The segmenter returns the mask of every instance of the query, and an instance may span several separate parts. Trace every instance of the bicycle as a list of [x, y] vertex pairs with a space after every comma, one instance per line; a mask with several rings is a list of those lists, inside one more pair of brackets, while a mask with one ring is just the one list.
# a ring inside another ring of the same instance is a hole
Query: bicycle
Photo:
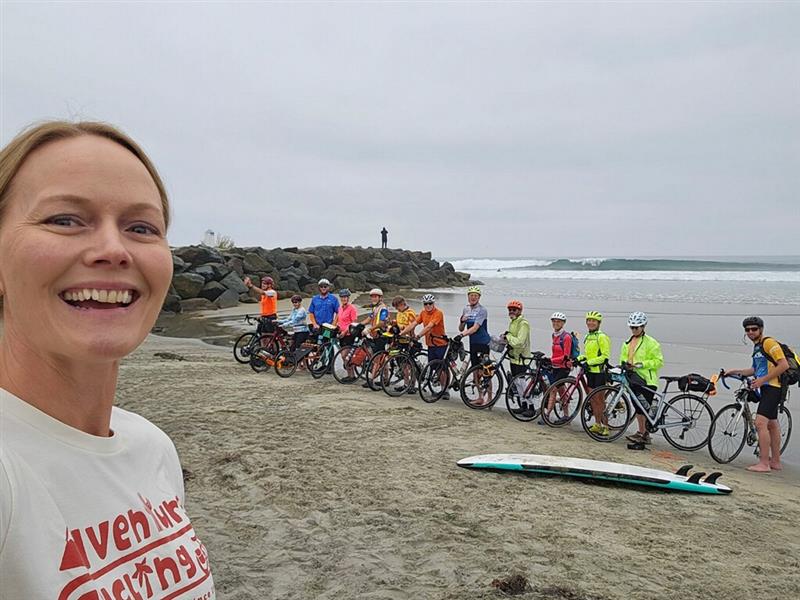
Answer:
[[[494, 361], [490, 355], [483, 357], [480, 363], [468, 369], [463, 375], [460, 382], [460, 395], [464, 404], [473, 409], [491, 409], [499, 398], [503, 391], [505, 383], [510, 383], [512, 377], [505, 367], [504, 362], [508, 357], [510, 349], [507, 345], [504, 345], [500, 358]], [[533, 358], [531, 357], [524, 366], [528, 367]]]
[[349, 328], [348, 343], [344, 344], [344, 339], [339, 341], [343, 344], [333, 358], [331, 371], [335, 380], [342, 384], [351, 384], [357, 381], [364, 375], [366, 367], [372, 355], [372, 349], [367, 338], [363, 336], [364, 324], [351, 324]]
[[[541, 414], [541, 404], [548, 386], [549, 375], [552, 371], [552, 361], [542, 352], [537, 351], [532, 353], [528, 367], [525, 371], [514, 376], [509, 384], [506, 393], [506, 407], [513, 418], [523, 422], [527, 422], [535, 419]], [[529, 368], [532, 363], [537, 364], [535, 369]]]
[[427, 358], [427, 353], [418, 342], [409, 337], [397, 336], [392, 346], [387, 349], [387, 357], [380, 370], [380, 386], [386, 394], [392, 397], [397, 397], [407, 393], [416, 393], [415, 385], [420, 373], [423, 369], [422, 360]]
[[[236, 361], [242, 364], [246, 364], [250, 362], [250, 358], [255, 351], [265, 346], [264, 342], [267, 335], [266, 331], [260, 333], [257, 331], [247, 332], [239, 336], [235, 342], [233, 348], [233, 354]], [[258, 324], [259, 326], [263, 321], [263, 317], [254, 317], [250, 315], [244, 315], [244, 319], [248, 325]], [[267, 323], [266, 327], [270, 327]]]
[[[728, 377], [739, 380], [741, 385], [734, 393], [735, 402], [724, 406], [719, 410], [712, 421], [709, 438], [709, 453], [716, 462], [723, 464], [733, 461], [740, 453], [744, 447], [745, 443], [749, 446], [755, 446], [754, 455], [759, 457], [758, 435], [754, 422], [754, 416], [750, 408], [752, 393], [749, 387], [754, 378], [735, 375], [726, 375], [722, 369], [718, 376], [726, 388], [730, 389], [726, 381]], [[790, 440], [792, 428], [792, 419], [791, 414], [785, 406], [785, 402], [788, 398], [788, 389], [786, 397], [779, 407], [778, 418], [781, 434], [781, 455], [783, 454]]]
[[[553, 398], [553, 404], [549, 411], [543, 408], [541, 412], [542, 420], [546, 425], [556, 428], [565, 426], [575, 419], [582, 407], [586, 410], [592, 410], [588, 404], [584, 405], [584, 395], [588, 395], [594, 389], [589, 387], [587, 378], [588, 366], [584, 361], [576, 361], [577, 370], [574, 376], [567, 376], [550, 384], [543, 396], [548, 399], [548, 405], [551, 397]], [[603, 365], [604, 372], [608, 365]]]
[[453, 337], [431, 335], [431, 339], [439, 339], [447, 342], [447, 348], [443, 359], [435, 359], [429, 362], [422, 371], [418, 380], [418, 393], [423, 401], [427, 403], [433, 403], [445, 397], [451, 387], [458, 392], [459, 388], [461, 378], [469, 366], [469, 362], [460, 335]]
[[585, 403], [591, 406], [593, 396], [603, 396], [603, 415], [607, 419], [609, 431], [608, 436], [591, 428], [594, 415], [589, 411], [580, 411], [582, 425], [587, 434], [596, 441], [609, 442], [616, 440], [623, 435], [634, 418], [632, 406], [639, 409], [645, 418], [647, 431], [651, 433], [662, 432], [666, 440], [673, 446], [681, 450], [698, 450], [708, 443], [710, 427], [714, 414], [706, 400], [709, 392], [703, 392], [703, 397], [688, 393], [680, 392], [668, 399], [670, 384], [681, 381], [682, 377], [660, 377], [665, 383], [662, 391], [652, 390], [654, 401], [649, 405], [636, 395], [630, 385], [629, 376], [635, 372], [634, 368], [626, 364], [609, 369], [609, 376], [613, 383], [595, 388], [586, 398]]
[[276, 358], [280, 352], [289, 348], [288, 340], [289, 334], [286, 330], [270, 321], [268, 323], [268, 331], [260, 335], [260, 346], [254, 349], [250, 355], [249, 362], [251, 368], [257, 373], [266, 372], [273, 365]]
[[314, 336], [314, 341], [307, 340], [295, 351], [286, 348], [277, 354], [272, 361], [275, 366], [276, 373], [283, 378], [292, 376], [300, 365], [304, 365], [313, 378], [319, 379], [329, 371], [331, 358], [335, 347], [335, 327], [325, 324], [320, 328], [320, 332]]
[[388, 350], [395, 346], [395, 342], [396, 334], [391, 331], [377, 333], [384, 341], [389, 343], [381, 350], [375, 353], [375, 338], [371, 339], [370, 345], [372, 353], [366, 366], [364, 375], [366, 383], [370, 390], [377, 391], [381, 389], [381, 374], [384, 364], [389, 358]]

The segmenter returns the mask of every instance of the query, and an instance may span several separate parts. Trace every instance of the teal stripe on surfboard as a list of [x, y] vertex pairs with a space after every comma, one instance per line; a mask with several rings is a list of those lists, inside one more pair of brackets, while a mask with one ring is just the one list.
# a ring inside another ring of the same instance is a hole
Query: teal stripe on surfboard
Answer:
[[[658, 470], [615, 463], [558, 457], [527, 455], [531, 459], [539, 459], [545, 463], [550, 462], [554, 464], [532, 464], [538, 461], [531, 460], [526, 463], [513, 461], [512, 458], [523, 458], [519, 455], [484, 455], [458, 460], [458, 466], [477, 469], [523, 472], [583, 478], [581, 479], [608, 481], [674, 491], [709, 494], [728, 494], [732, 491], [726, 486], [715, 483], [689, 481], [689, 477]], [[490, 460], [481, 461], [480, 458], [498, 458], [502, 461]], [[580, 466], [569, 467], [570, 460]]]

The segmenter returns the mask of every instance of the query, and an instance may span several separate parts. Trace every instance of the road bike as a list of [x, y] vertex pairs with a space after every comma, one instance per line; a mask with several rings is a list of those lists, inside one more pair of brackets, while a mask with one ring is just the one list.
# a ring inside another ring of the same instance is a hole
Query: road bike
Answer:
[[429, 361], [420, 374], [418, 381], [418, 393], [421, 399], [427, 403], [433, 403], [449, 395], [449, 389], [459, 391], [461, 378], [469, 367], [469, 361], [460, 335], [453, 337], [431, 335], [432, 340], [441, 340], [446, 341], [447, 345], [443, 359], [436, 359]]
[[[750, 385], [755, 378], [736, 375], [724, 375], [724, 370], [721, 370], [718, 377], [726, 388], [730, 389], [726, 381], [727, 377], [740, 381], [740, 387], [734, 391], [735, 402], [724, 406], [718, 410], [711, 424], [709, 440], [709, 452], [714, 460], [723, 464], [733, 461], [741, 452], [745, 444], [754, 448], [755, 457], [759, 457], [758, 436], [754, 420], [755, 416], [750, 408], [750, 403], [754, 401], [755, 395], [750, 389]], [[778, 418], [781, 435], [781, 446], [780, 451], [782, 455], [788, 445], [792, 430], [792, 417], [785, 405], [789, 393], [787, 389], [784, 401], [779, 405]]]
[[427, 351], [417, 342], [412, 338], [404, 336], [396, 336], [390, 346], [386, 351], [386, 357], [380, 368], [380, 387], [388, 396], [397, 397], [406, 393], [416, 393], [416, 385], [419, 375], [424, 368], [427, 360]]
[[[264, 317], [258, 317], [250, 315], [244, 315], [243, 319], [249, 325], [258, 325], [255, 331], [247, 332], [239, 336], [235, 342], [233, 348], [233, 354], [236, 361], [242, 364], [248, 364], [251, 357], [257, 349], [270, 346], [270, 323], [274, 323], [274, 320], [265, 320]], [[281, 348], [272, 348], [277, 353]]]
[[[576, 418], [581, 408], [591, 411], [589, 404], [584, 404], [584, 396], [589, 394], [594, 389], [589, 386], [587, 377], [588, 365], [583, 361], [576, 361], [577, 370], [574, 376], [567, 376], [552, 383], [545, 392], [546, 406], [541, 412], [542, 421], [548, 426], [557, 428], [567, 425]], [[603, 373], [608, 365], [603, 365]]]
[[624, 364], [608, 369], [612, 384], [596, 387], [586, 398], [585, 403], [591, 406], [594, 396], [602, 396], [603, 416], [608, 424], [608, 435], [593, 427], [595, 418], [591, 411], [580, 410], [582, 427], [593, 440], [604, 442], [614, 441], [623, 435], [634, 418], [634, 407], [645, 416], [646, 430], [651, 433], [660, 431], [671, 445], [681, 450], [698, 450], [707, 444], [714, 414], [706, 400], [708, 392], [698, 395], [682, 392], [669, 392], [670, 385], [681, 381], [683, 377], [659, 377], [664, 383], [663, 391], [652, 390], [653, 398], [652, 404], [631, 389], [630, 378], [638, 376], [632, 366]]
[[[525, 422], [536, 419], [540, 415], [543, 399], [547, 397], [545, 393], [549, 386], [548, 382], [552, 371], [552, 362], [544, 353], [537, 351], [532, 353], [529, 365], [525, 371], [514, 376], [509, 384], [506, 393], [506, 406], [511, 416], [517, 420]], [[534, 364], [535, 368], [530, 367]]]
[[344, 384], [351, 384], [363, 377], [372, 354], [372, 348], [368, 339], [363, 336], [364, 324], [351, 324], [348, 331], [348, 335], [340, 340], [341, 347], [334, 356], [331, 370], [334, 378], [337, 382]]
[[[511, 382], [512, 378], [504, 363], [511, 348], [504, 344], [500, 358], [493, 360], [490, 355], [483, 355], [478, 364], [469, 368], [463, 375], [460, 382], [460, 395], [464, 404], [473, 409], [491, 409], [500, 397], [506, 384]], [[534, 357], [530, 357], [524, 366], [528, 367]]]

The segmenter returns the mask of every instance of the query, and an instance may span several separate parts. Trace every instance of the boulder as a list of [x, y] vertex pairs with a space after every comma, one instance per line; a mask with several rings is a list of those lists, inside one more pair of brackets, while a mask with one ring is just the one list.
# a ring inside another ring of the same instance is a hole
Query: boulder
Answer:
[[172, 283], [178, 296], [183, 299], [195, 298], [202, 289], [205, 284], [204, 276], [193, 273], [180, 273], [173, 276]]
[[228, 289], [220, 283], [215, 281], [211, 281], [206, 283], [202, 290], [198, 293], [198, 297], [204, 298], [208, 300], [213, 302], [215, 300], [223, 293]]
[[217, 249], [201, 245], [189, 246], [175, 249], [173, 253], [190, 265], [194, 266], [198, 266], [205, 263], [224, 263], [225, 261], [223, 257]]
[[[254, 304], [260, 302], [254, 297], [248, 293], [239, 294], [239, 302], [247, 304]], [[280, 292], [278, 297], [282, 297], [280, 294]]]
[[215, 274], [214, 269], [207, 265], [202, 265], [197, 267], [193, 271], [194, 273], [202, 276], [206, 282], [215, 281]]
[[287, 254], [283, 249], [275, 249], [268, 252], [267, 260], [278, 269], [284, 269], [293, 266], [294, 262], [291, 255]]
[[193, 298], [180, 301], [182, 312], [187, 312], [203, 310], [210, 310], [216, 308], [214, 304], [205, 298]]
[[210, 268], [213, 272], [213, 281], [220, 281], [226, 276], [234, 270], [226, 264], [214, 263], [207, 263], [196, 269], [195, 270], [197, 273], [199, 269], [205, 267]]
[[181, 298], [176, 294], [167, 294], [163, 305], [162, 306], [162, 311], [165, 311], [175, 313], [180, 313], [182, 309], [181, 306]]
[[240, 276], [244, 276], [244, 266], [243, 259], [238, 257], [231, 257], [226, 263], [227, 267], [236, 272]]
[[238, 294], [248, 292], [248, 288], [238, 276], [235, 272], [231, 272], [220, 281], [221, 284], [230, 290], [236, 292], [238, 299]]
[[258, 254], [256, 253], [248, 253], [244, 256], [243, 265], [246, 272], [270, 272], [273, 270], [273, 266]]
[[186, 270], [189, 265], [182, 259], [174, 254], [172, 255], [173, 267], [173, 273], [180, 273]]
[[239, 302], [239, 293], [232, 289], [227, 289], [215, 299], [213, 304], [218, 308], [229, 308], [237, 306]]

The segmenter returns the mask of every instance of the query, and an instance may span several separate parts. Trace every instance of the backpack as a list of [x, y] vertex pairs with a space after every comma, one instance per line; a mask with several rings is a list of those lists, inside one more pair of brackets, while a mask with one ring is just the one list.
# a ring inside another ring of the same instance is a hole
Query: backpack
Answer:
[[[577, 359], [580, 354], [580, 345], [579, 340], [575, 332], [570, 332], [569, 335], [571, 336], [572, 340], [571, 350], [569, 358], [573, 360]], [[563, 352], [564, 344], [564, 337], [566, 334], [566, 332], [559, 337], [559, 342]]]
[[796, 353], [787, 345], [773, 338], [764, 337], [759, 345], [763, 354], [770, 363], [776, 365], [775, 361], [767, 352], [763, 350], [763, 342], [767, 339], [772, 339], [779, 344], [790, 367], [780, 375], [780, 379], [782, 386], [788, 386], [800, 383], [800, 359]]

